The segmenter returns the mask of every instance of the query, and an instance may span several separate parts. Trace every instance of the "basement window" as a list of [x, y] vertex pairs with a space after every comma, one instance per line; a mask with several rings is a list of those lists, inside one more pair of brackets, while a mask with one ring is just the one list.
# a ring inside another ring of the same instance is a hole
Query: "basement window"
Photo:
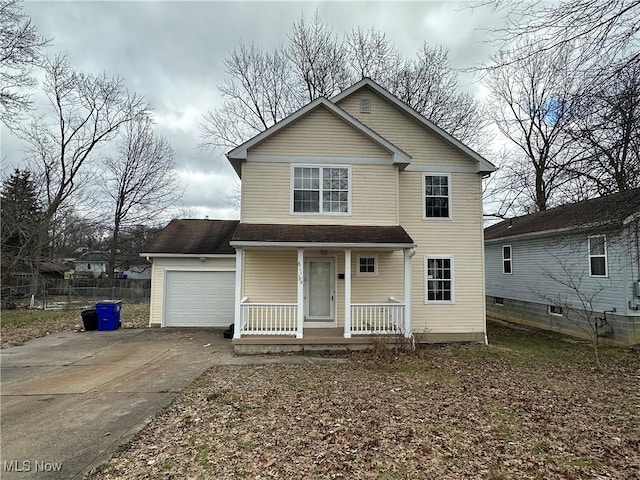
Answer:
[[502, 297], [494, 297], [494, 304], [497, 305], [504, 306], [504, 298]]
[[548, 305], [548, 313], [551, 315], [563, 316], [563, 308], [559, 306], [555, 305]]

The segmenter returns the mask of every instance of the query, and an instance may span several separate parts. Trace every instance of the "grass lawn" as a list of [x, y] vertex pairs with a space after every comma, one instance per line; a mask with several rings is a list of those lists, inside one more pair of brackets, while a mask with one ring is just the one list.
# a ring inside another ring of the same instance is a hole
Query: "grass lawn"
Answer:
[[289, 365], [218, 366], [207, 371], [109, 461], [93, 470], [90, 479], [157, 478], [221, 479], [228, 478], [333, 479], [457, 479], [640, 478], [640, 362], [637, 349], [603, 349], [604, 373], [594, 369], [589, 345], [571, 343], [545, 335], [490, 325], [490, 346], [470, 345], [426, 346], [411, 354], [351, 354], [346, 364], [293, 366]]
[[[14, 310], [2, 310], [0, 324], [1, 348], [18, 345], [22, 345], [25, 341], [52, 333], [67, 330], [78, 330], [84, 327], [81, 316], [81, 308], [66, 310], [47, 310], [22, 308]], [[124, 328], [144, 328], [148, 326], [149, 318], [149, 303], [136, 304], [132, 303], [123, 303], [121, 314], [121, 321]]]

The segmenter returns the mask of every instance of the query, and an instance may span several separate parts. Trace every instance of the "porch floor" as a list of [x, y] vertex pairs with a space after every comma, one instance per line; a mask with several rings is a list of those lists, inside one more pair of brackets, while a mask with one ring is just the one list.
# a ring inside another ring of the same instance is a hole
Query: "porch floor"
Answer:
[[391, 335], [354, 335], [350, 338], [344, 338], [344, 328], [305, 328], [303, 332], [304, 338], [297, 338], [293, 336], [263, 335], [247, 335], [237, 339], [233, 339], [234, 352], [238, 354], [253, 354], [297, 352], [301, 353], [308, 352], [361, 350], [371, 348], [375, 339], [383, 338], [387, 345], [391, 347], [405, 343], [406, 339], [401, 336]]

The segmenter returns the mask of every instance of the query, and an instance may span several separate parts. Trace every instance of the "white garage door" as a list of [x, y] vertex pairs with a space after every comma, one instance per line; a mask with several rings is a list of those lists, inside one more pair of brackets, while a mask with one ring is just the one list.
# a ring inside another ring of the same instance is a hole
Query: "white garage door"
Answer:
[[228, 327], [234, 320], [234, 306], [235, 272], [218, 272], [168, 271], [166, 275], [165, 298], [165, 326], [183, 327], [200, 326]]

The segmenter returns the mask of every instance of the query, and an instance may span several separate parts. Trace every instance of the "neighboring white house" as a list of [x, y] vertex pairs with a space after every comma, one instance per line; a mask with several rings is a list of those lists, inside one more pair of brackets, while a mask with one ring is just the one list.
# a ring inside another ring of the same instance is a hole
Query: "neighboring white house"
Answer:
[[[241, 219], [229, 236], [230, 224], [204, 220], [170, 224], [143, 255], [153, 258], [151, 324], [167, 326], [189, 323], [201, 325], [223, 323], [217, 309], [223, 304], [233, 307], [223, 321], [235, 324], [234, 345], [239, 346], [285, 344], [292, 346], [358, 341], [370, 334], [395, 334], [427, 342], [450, 341], [486, 341], [482, 217], [482, 179], [496, 169], [491, 163], [406, 105], [367, 77], [331, 99], [318, 98], [226, 155], [241, 179]], [[180, 236], [189, 230], [189, 249]]]
[[76, 278], [88, 277], [93, 278], [103, 278], [107, 275], [109, 254], [107, 252], [93, 251], [87, 251], [73, 261]]

